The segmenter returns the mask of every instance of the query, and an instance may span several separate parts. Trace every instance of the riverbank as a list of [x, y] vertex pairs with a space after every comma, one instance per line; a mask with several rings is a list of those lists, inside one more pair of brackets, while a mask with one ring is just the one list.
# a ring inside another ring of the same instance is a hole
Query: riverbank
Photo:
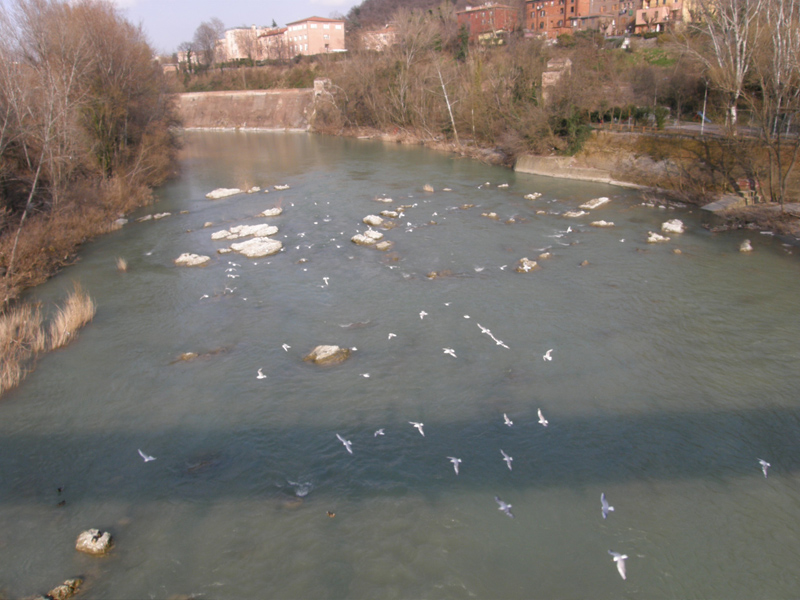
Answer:
[[[658, 158], [640, 151], [643, 134], [624, 134], [599, 131], [593, 133], [581, 152], [572, 157], [526, 155], [514, 156], [503, 153], [497, 149], [476, 147], [467, 142], [459, 145], [450, 140], [422, 137], [405, 130], [383, 131], [371, 128], [346, 128], [334, 134], [344, 137], [379, 140], [406, 145], [419, 145], [498, 166], [504, 166], [519, 172], [564, 179], [594, 182], [641, 190], [652, 196], [702, 207], [724, 196], [720, 193], [692, 193], [692, 172], [682, 163], [686, 158], [667, 155]], [[768, 232], [778, 236], [786, 243], [800, 247], [800, 205], [793, 203], [785, 205], [782, 212], [779, 205], [768, 203], [746, 205], [743, 197], [740, 204], [709, 214], [709, 227], [718, 232], [727, 230], [746, 229]]]

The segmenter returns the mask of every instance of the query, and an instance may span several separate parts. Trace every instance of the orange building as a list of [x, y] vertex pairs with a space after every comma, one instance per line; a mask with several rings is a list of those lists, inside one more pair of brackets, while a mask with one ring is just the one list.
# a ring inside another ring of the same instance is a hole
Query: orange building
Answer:
[[559, 35], [572, 33], [574, 23], [579, 15], [578, 4], [579, 0], [527, 0], [526, 5], [526, 29], [533, 34], [551, 39], [555, 39]]
[[458, 25], [467, 28], [470, 42], [489, 40], [500, 38], [505, 34], [513, 32], [517, 25], [517, 10], [509, 6], [490, 2], [478, 7], [467, 6], [465, 10], [456, 12]]
[[570, 34], [583, 30], [596, 30], [607, 36], [620, 35], [629, 31], [632, 27], [636, 9], [641, 7], [642, 0], [526, 0], [526, 28], [530, 34], [539, 35], [548, 39], [554, 39], [563, 34]]
[[345, 51], [345, 28], [343, 20], [317, 17], [311, 17], [304, 20], [288, 23], [284, 35], [290, 56], [305, 55], [312, 55]]

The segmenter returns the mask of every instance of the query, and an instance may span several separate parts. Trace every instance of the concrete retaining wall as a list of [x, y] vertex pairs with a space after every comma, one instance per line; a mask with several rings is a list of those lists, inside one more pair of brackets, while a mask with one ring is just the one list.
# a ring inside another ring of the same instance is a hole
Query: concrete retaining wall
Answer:
[[312, 89], [300, 89], [298, 90], [263, 90], [255, 91], [186, 93], [177, 95], [178, 112], [185, 128], [250, 128], [307, 130], [313, 113], [314, 93]]
[[606, 183], [615, 183], [608, 171], [601, 169], [573, 166], [573, 159], [569, 157], [545, 157], [529, 155], [523, 155], [518, 158], [515, 167], [515, 171], [532, 174], [548, 176], [569, 179], [574, 179]]

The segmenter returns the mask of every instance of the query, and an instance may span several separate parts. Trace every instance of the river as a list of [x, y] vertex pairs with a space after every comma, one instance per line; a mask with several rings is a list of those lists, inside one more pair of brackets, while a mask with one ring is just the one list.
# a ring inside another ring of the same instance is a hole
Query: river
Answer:
[[[378, 142], [269, 132], [189, 132], [180, 176], [157, 191], [158, 203], [138, 212], [124, 228], [83, 247], [79, 262], [30, 293], [50, 308], [78, 281], [99, 305], [96, 317], [67, 348], [44, 356], [22, 385], [0, 400], [0, 592], [15, 597], [45, 592], [68, 577], [86, 576], [85, 598], [374, 598], [796, 598], [800, 555], [800, 261], [779, 240], [750, 231], [712, 235], [698, 209], [644, 207], [639, 191], [525, 175], [422, 149]], [[286, 251], [260, 260], [215, 252], [226, 245], [210, 235], [231, 225], [274, 223]], [[388, 253], [354, 245], [349, 238], [366, 229], [361, 218], [402, 204], [412, 205], [384, 237], [395, 244]], [[108, 557], [98, 559], [74, 551], [77, 534], [91, 526], [112, 532], [117, 544]], [[347, 362], [323, 369], [302, 359], [318, 343], [355, 348]], [[683, 220], [687, 231], [662, 244], [646, 244], [647, 233], [673, 217]], [[271, 190], [210, 201], [204, 195], [217, 187], [259, 186]], [[175, 267], [173, 260], [186, 251], [213, 257], [205, 268]], [[601, 195], [611, 202], [573, 220], [562, 213]], [[517, 260], [547, 251], [536, 272], [515, 273]], [[627, 554], [627, 580], [621, 579], [609, 550]], [[277, 205], [285, 212], [268, 220], [254, 215]], [[512, 505], [513, 520], [498, 509], [495, 496]], [[133, 219], [162, 211], [172, 216], [141, 223]], [[616, 508], [603, 519], [600, 493]], [[745, 236], [753, 240], [754, 253], [738, 252]], [[598, 219], [615, 222], [610, 229], [589, 226]], [[128, 272], [117, 271], [116, 257], [128, 260]], [[175, 360], [185, 351], [201, 355], [192, 361]], [[772, 464], [765, 479], [758, 458]], [[424, 437], [409, 422], [424, 422]], [[448, 457], [461, 458], [457, 475]], [[157, 458], [144, 463], [137, 449]], [[337, 434], [353, 443], [349, 454]], [[500, 450], [514, 458], [509, 470]]]

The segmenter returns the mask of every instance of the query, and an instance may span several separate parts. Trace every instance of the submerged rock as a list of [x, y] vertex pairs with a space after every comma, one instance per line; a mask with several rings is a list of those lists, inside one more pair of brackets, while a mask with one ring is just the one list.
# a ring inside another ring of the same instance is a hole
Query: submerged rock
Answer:
[[587, 211], [579, 210], [572, 210], [564, 212], [562, 216], [569, 218], [574, 218], [583, 216], [589, 213], [585, 212]]
[[434, 188], [429, 184], [425, 184], [423, 187], [423, 191], [426, 192], [430, 193], [434, 192]]
[[205, 195], [210, 199], [219, 199], [238, 194], [242, 193], [242, 190], [238, 188], [219, 188]]
[[535, 200], [542, 196], [542, 194], [538, 192], [534, 192], [534, 193], [525, 194], [524, 199], [529, 200]]
[[393, 247], [394, 243], [390, 241], [386, 240], [383, 240], [375, 244], [375, 248], [381, 251], [387, 251], [391, 249]]
[[98, 529], [91, 529], [81, 533], [78, 537], [75, 546], [78, 551], [94, 555], [103, 555], [108, 553], [113, 546], [113, 539], [111, 535], [108, 531], [102, 531]]
[[244, 242], [235, 243], [230, 246], [230, 250], [237, 252], [249, 258], [256, 258], [263, 257], [275, 254], [281, 250], [283, 245], [280, 241], [265, 237], [257, 237]]
[[341, 363], [349, 357], [351, 353], [350, 349], [341, 347], [334, 345], [319, 345], [312, 350], [303, 360], [309, 362], [319, 365], [329, 365]]
[[537, 270], [541, 269], [537, 262], [524, 257], [519, 260], [516, 268], [516, 272], [521, 273], [528, 273]]
[[662, 224], [661, 229], [663, 232], [672, 233], [683, 233], [685, 229], [683, 222], [678, 219], [674, 219], [665, 222]]
[[174, 260], [174, 263], [178, 266], [203, 266], [210, 261], [210, 257], [208, 256], [194, 254], [188, 253], [184, 253]]
[[49, 591], [47, 595], [35, 597], [35, 600], [66, 600], [78, 593], [79, 587], [83, 584], [84, 580], [80, 578], [76, 578], [67, 580], [62, 584]]

